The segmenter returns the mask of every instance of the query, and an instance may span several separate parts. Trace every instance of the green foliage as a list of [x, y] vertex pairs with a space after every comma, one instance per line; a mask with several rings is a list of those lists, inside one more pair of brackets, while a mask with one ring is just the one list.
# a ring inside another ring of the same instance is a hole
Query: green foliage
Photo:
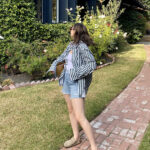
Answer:
[[1, 38], [0, 43], [0, 67], [1, 67], [6, 64], [7, 58], [8, 58], [6, 54], [6, 50], [5, 50], [8, 46], [8, 39], [7, 39], [2, 40]]
[[109, 0], [108, 4], [106, 5], [108, 6], [102, 5], [102, 8], [101, 13], [105, 15], [105, 16], [109, 16], [109, 21], [110, 23], [114, 23], [117, 18], [124, 12], [124, 9], [123, 9], [119, 11], [121, 3], [121, 0]]
[[48, 69], [51, 63], [63, 52], [66, 47], [66, 45], [67, 43], [64, 44], [63, 39], [56, 39], [56, 41], [54, 42], [48, 42], [44, 45], [38, 41], [31, 44], [29, 45], [31, 46], [30, 49], [31, 50], [29, 54], [26, 58], [21, 59], [20, 63], [19, 64], [19, 68], [22, 72], [26, 72], [32, 75], [34, 79], [35, 77], [37, 78], [44, 77], [46, 76], [46, 72]]
[[[118, 44], [117, 42], [118, 36], [123, 36], [123, 32], [119, 29], [118, 23], [116, 21], [117, 19], [124, 10], [121, 10], [119, 13], [118, 11], [120, 7], [120, 3], [122, 3], [116, 0], [112, 1], [109, 1], [108, 5], [106, 6], [102, 6], [102, 10], [100, 11], [98, 8], [96, 14], [94, 14], [94, 11], [90, 12], [87, 12], [82, 23], [86, 26], [89, 32], [89, 33], [95, 44], [95, 45], [90, 47], [95, 57], [97, 64], [101, 63], [100, 62], [101, 57], [102, 53], [110, 51], [114, 51], [118, 49], [117, 44]], [[67, 10], [70, 17], [76, 23], [81, 22], [82, 18], [81, 20], [80, 12], [85, 8], [77, 6], [77, 16], [74, 18], [71, 13], [71, 11]], [[114, 45], [114, 47], [110, 46], [113, 45]]]
[[120, 16], [119, 21], [120, 25], [122, 25], [122, 29], [123, 31], [128, 33], [128, 37], [127, 39], [129, 43], [135, 43], [139, 40], [140, 40], [143, 35], [144, 33], [145, 35], [145, 31], [146, 19], [142, 14], [137, 11], [134, 10], [126, 9], [125, 13], [124, 13]]
[[108, 52], [110, 53], [120, 50], [124, 49], [124, 46], [125, 48], [128, 44], [129, 45], [127, 41], [125, 40], [126, 36], [126, 34], [125, 32], [122, 36], [121, 32], [116, 39], [110, 44], [108, 48]]
[[[33, 1], [26, 1], [22, 0], [17, 3], [10, 0], [8, 1], [9, 5], [8, 6], [4, 0], [2, 0], [4, 10], [4, 16], [2, 16], [2, 21], [0, 24], [5, 21], [5, 26], [2, 25], [1, 32], [5, 39], [0, 41], [0, 67], [5, 66], [5, 71], [10, 70], [18, 70], [22, 72], [26, 72], [34, 77], [39, 78], [46, 76], [46, 72], [53, 61], [63, 52], [67, 45], [70, 40], [69, 29], [72, 24], [77, 22], [81, 22], [80, 11], [84, 8], [77, 7], [76, 17], [72, 17], [74, 22], [70, 23], [62, 24], [42, 24], [36, 20], [35, 15]], [[123, 32], [119, 28], [118, 23], [115, 21], [122, 12], [118, 13], [117, 14], [120, 4], [121, 3], [117, 3], [117, 0], [112, 1], [105, 7], [103, 6], [102, 12], [97, 9], [97, 14], [87, 12], [82, 23], [86, 26], [95, 44], [95, 45], [90, 47], [95, 57], [98, 64], [100, 63], [101, 55], [105, 52], [109, 52], [118, 50], [118, 41], [122, 36], [122, 41], [126, 39], [123, 38]], [[9, 17], [12, 18], [11, 24], [8, 23]], [[10, 10], [10, 15], [6, 15], [8, 11], [5, 10]], [[29, 12], [26, 16], [27, 10]], [[70, 11], [67, 12], [71, 15]], [[9, 7], [10, 4], [13, 5]], [[6, 30], [4, 29], [6, 25]], [[2, 12], [1, 8], [0, 12]]]
[[2, 82], [2, 86], [6, 86], [4, 85], [10, 86], [8, 85], [15, 83], [10, 79], [6, 79]]
[[[40, 62], [41, 63], [43, 59], [43, 54], [42, 50], [44, 49], [44, 44], [39, 41], [35, 41], [30, 44], [28, 43], [22, 42], [19, 40], [14, 38], [13, 37], [11, 41], [10, 39], [9, 47], [7, 49], [7, 56], [8, 54], [7, 64], [9, 68], [13, 68], [14, 69], [18, 68], [20, 71], [24, 72], [28, 72], [30, 75], [32, 72], [36, 67], [37, 71], [39, 71], [38, 67], [35, 66], [40, 64], [37, 62]], [[37, 59], [34, 58], [36, 57]]]
[[[2, 82], [2, 77], [0, 74], [0, 85]], [[1, 71], [0, 73], [1, 74]]]
[[140, 40], [143, 36], [144, 32], [143, 34], [140, 30], [136, 29], [134, 29], [127, 35], [129, 35], [128, 38], [129, 43], [135, 43]]
[[145, 26], [146, 30], [150, 30], [150, 21], [146, 23], [146, 28]]
[[67, 27], [68, 29], [68, 24], [41, 24], [43, 23], [37, 21], [35, 9], [35, 5], [33, 0], [29, 1], [25, 0], [15, 1], [11, 0], [5, 1], [7, 0], [1, 0], [0, 3], [0, 5], [3, 7], [0, 7], [0, 27], [1, 25], [0, 31], [0, 35], [4, 36], [5, 39], [7, 39], [11, 36], [13, 36], [17, 38], [22, 41], [27, 42], [31, 42], [38, 39], [49, 40], [53, 40], [56, 38], [60, 37], [64, 37], [66, 40], [67, 41], [68, 40], [68, 36], [66, 33]]
[[31, 1], [19, 0], [21, 1], [5, 0], [1, 0], [0, 3], [1, 7], [0, 8], [0, 26], [1, 26], [0, 30], [0, 34], [7, 38], [11, 35], [13, 35], [24, 41], [28, 41], [33, 38], [36, 27], [35, 25], [36, 21], [35, 15], [36, 15], [34, 7], [34, 4], [32, 0]]
[[149, 150], [150, 148], [150, 123], [147, 128], [145, 134], [144, 132], [144, 136], [141, 142], [138, 150]]
[[141, 4], [146, 8], [145, 13], [148, 21], [149, 19], [150, 21], [150, 1], [148, 0], [140, 0]]
[[7, 57], [7, 64], [6, 64], [8, 68], [6, 69], [8, 70], [10, 69], [15, 71], [16, 69], [22, 72], [26, 72], [31, 75], [34, 77], [32, 78], [40, 78], [45, 76], [47, 74], [45, 74], [53, 60], [57, 57], [63, 52], [66, 47], [66, 41], [64, 44], [64, 39], [56, 39], [55, 42], [50, 42], [46, 41], [36, 40], [31, 43], [26, 43], [19, 40], [11, 37], [11, 40], [9, 40], [9, 46], [6, 51]]
[[[37, 21], [36, 17], [35, 16], [36, 14], [33, 1], [26, 0], [14, 1], [10, 0], [6, 1], [5, 0], [1, 0], [0, 3], [2, 7], [0, 9], [0, 24], [1, 28], [0, 29], [0, 33], [4, 38], [4, 40], [0, 40], [0, 68], [6, 64], [7, 64], [7, 62], [10, 67], [16, 68], [18, 64], [18, 60], [22, 58], [20, 53], [25, 54], [23, 53], [25, 52], [22, 53], [23, 49], [27, 49], [27, 47], [31, 47], [29, 43], [33, 43], [36, 40], [41, 40], [54, 41], [58, 38], [61, 38], [63, 43], [65, 43], [69, 41], [69, 33], [68, 35], [70, 24], [62, 24], [64, 23], [58, 24], [43, 24]], [[11, 54], [13, 56], [9, 57], [7, 53], [8, 52], [8, 48], [10, 52], [11, 48], [17, 50], [17, 57], [14, 57], [14, 53], [12, 51]], [[14, 41], [11, 38], [12, 36], [18, 39], [19, 41], [17, 41], [16, 45], [11, 43]], [[21, 41], [22, 41], [27, 43], [21, 43]], [[29, 49], [28, 52], [30, 51]]]

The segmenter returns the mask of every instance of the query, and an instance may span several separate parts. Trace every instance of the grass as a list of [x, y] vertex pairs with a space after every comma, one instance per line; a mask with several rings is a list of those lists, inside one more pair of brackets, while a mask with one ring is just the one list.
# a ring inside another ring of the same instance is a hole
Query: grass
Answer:
[[150, 150], [150, 124], [147, 129], [143, 139], [140, 145], [139, 150]]
[[[25, 87], [9, 91], [5, 91], [0, 93], [0, 149], [3, 150], [59, 150], [65, 140], [72, 136], [72, 132], [71, 127], [69, 120], [68, 112], [67, 107], [65, 101], [61, 92], [61, 88], [58, 84], [58, 80], [54, 82], [46, 83], [29, 87]], [[114, 54], [116, 57], [116, 62], [111, 65], [95, 71], [93, 74], [93, 81], [89, 89], [86, 100], [85, 107], [86, 111], [86, 115], [89, 121], [95, 118], [110, 102], [113, 98], [117, 96], [140, 71], [143, 65], [145, 58], [145, 51], [143, 45], [133, 45], [127, 47], [123, 50]]]

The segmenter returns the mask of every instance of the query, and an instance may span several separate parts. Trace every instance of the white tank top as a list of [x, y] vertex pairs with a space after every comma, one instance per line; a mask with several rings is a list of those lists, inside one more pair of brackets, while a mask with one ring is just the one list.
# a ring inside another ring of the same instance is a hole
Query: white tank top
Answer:
[[72, 67], [73, 69], [72, 58], [72, 53], [70, 53], [66, 56], [65, 60], [66, 64], [66, 69], [69, 71]]

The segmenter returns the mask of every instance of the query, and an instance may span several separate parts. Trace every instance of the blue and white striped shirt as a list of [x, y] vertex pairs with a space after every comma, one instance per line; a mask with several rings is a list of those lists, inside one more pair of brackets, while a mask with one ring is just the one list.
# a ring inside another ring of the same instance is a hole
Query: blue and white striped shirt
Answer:
[[[79, 44], [73, 44], [71, 41], [65, 50], [52, 64], [48, 71], [52, 71], [56, 72], [56, 65], [60, 62], [64, 61], [66, 56], [67, 56], [70, 50], [72, 50], [72, 60], [73, 68], [70, 69], [70, 76], [71, 80], [77, 80], [78, 82], [78, 86], [79, 94], [80, 96], [83, 92], [87, 93], [87, 92], [92, 80], [92, 73], [96, 68], [96, 62], [94, 57], [92, 53], [89, 49], [87, 45], [82, 41], [80, 41]], [[63, 86], [64, 77], [65, 69], [66, 69], [64, 66], [64, 69], [61, 74], [59, 78], [59, 85], [62, 86]]]

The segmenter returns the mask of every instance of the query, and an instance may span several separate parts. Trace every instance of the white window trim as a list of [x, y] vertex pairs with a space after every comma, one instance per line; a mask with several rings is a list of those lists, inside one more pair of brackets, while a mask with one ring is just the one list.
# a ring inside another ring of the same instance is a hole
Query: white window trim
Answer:
[[57, 8], [56, 16], [57, 14], [57, 18], [56, 22], [59, 23], [59, 0], [57, 0], [57, 7], [56, 10]]

